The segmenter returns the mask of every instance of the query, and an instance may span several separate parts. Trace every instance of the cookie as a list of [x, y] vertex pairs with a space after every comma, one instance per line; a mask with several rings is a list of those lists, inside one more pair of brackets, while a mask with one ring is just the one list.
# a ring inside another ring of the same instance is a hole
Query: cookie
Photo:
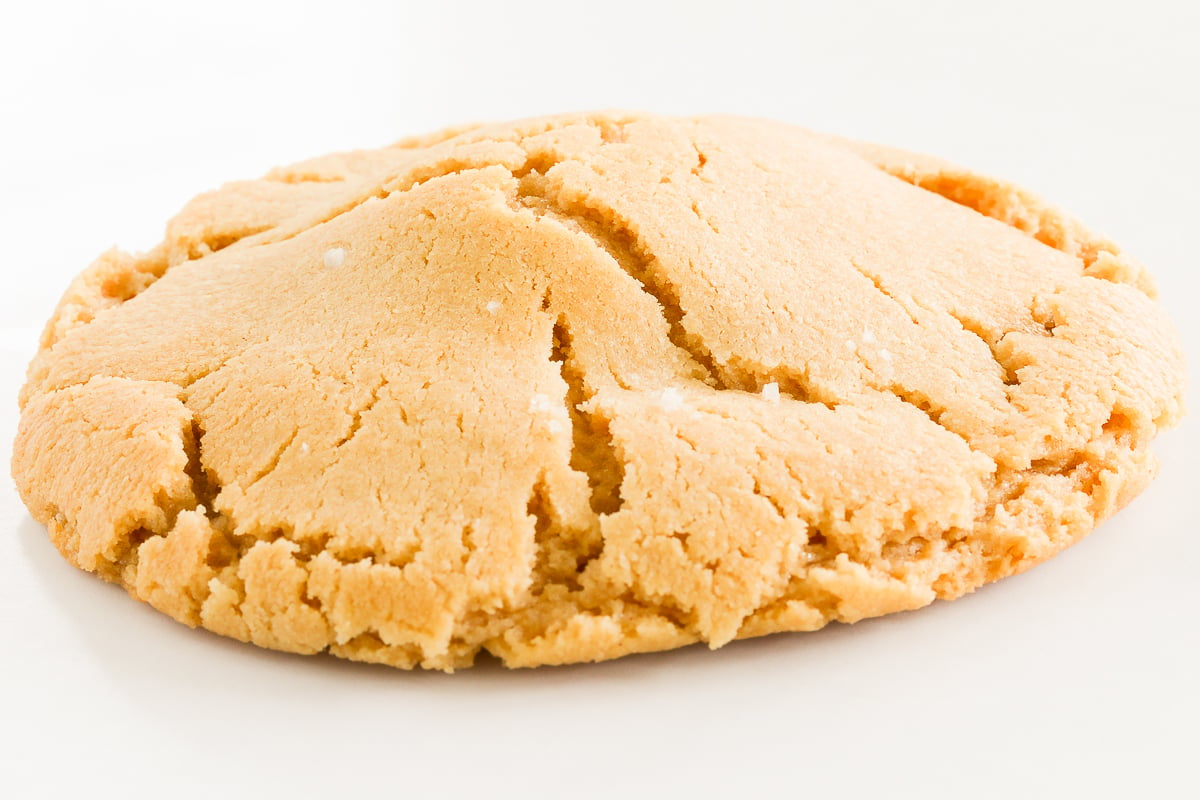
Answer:
[[930, 158], [759, 120], [587, 114], [460, 129], [382, 148], [324, 156], [196, 197], [168, 225], [164, 242], [146, 254], [105, 253], [72, 284], [47, 327], [24, 389], [12, 470], [23, 499], [64, 556], [183, 623], [279, 650], [447, 670], [466, 667], [484, 650], [512, 667], [568, 663], [792, 631], [918, 608], [1031, 567], [1075, 542], [1138, 493], [1155, 473], [1149, 440], [1182, 416], [1183, 355], [1143, 268], [1114, 245], [1024, 190]]

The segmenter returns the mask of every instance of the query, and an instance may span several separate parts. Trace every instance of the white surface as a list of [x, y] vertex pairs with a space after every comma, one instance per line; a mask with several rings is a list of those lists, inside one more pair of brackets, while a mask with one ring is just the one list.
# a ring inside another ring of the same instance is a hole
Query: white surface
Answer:
[[[649, 795], [1019, 797], [1196, 797], [1200, 658], [1200, 542], [1196, 500], [1200, 424], [1193, 420], [1161, 439], [1162, 476], [1140, 499], [1069, 553], [957, 602], [854, 626], [589, 666], [510, 673], [491, 665], [449, 677], [273, 654], [182, 627], [61, 561], [5, 480], [0, 488], [0, 786], [7, 797], [67, 796], [67, 790], [132, 797], [360, 795], [567, 796]], [[1200, 356], [1196, 264], [1199, 17], [1195, 3], [648, 3], [398, 3], [259, 6], [244, 2], [84, 4], [6, 4], [0, 39], [0, 190], [5, 290], [0, 296], [0, 454], [5, 464], [16, 421], [14, 398], [36, 333], [70, 278], [111, 243], [133, 250], [153, 245], [165, 219], [200, 189], [324, 151], [374, 145], [451, 123], [595, 107], [754, 114], [940, 154], [1022, 182], [1075, 211], [1151, 265], [1194, 363]]]

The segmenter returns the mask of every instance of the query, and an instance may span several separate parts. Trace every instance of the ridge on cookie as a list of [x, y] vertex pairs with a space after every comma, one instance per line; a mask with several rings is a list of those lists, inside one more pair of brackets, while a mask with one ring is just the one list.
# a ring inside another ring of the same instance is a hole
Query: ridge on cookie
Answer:
[[1154, 475], [1150, 439], [1182, 416], [1183, 354], [1144, 269], [1107, 240], [1020, 188], [930, 158], [760, 120], [593, 113], [469, 127], [295, 164], [197, 196], [168, 225], [164, 242], [144, 255], [108, 251], [73, 282], [48, 324], [24, 389], [12, 470], [23, 499], [64, 556], [183, 623], [279, 650], [447, 670], [469, 666], [481, 650], [514, 667], [569, 663], [851, 622], [953, 598], [1054, 556], [1136, 495]]

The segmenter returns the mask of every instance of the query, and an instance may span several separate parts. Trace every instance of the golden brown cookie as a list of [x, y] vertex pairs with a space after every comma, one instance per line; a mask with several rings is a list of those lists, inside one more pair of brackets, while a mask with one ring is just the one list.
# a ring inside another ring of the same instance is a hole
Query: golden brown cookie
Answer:
[[1042, 561], [1080, 538], [1144, 487], [1155, 469], [1148, 442], [1182, 415], [1182, 354], [1143, 269], [1113, 245], [1021, 189], [929, 158], [759, 120], [586, 114], [471, 128], [297, 164], [196, 197], [168, 226], [165, 242], [142, 256], [109, 251], [72, 283], [47, 328], [24, 390], [12, 470], [24, 500], [64, 555], [182, 622], [271, 648], [442, 670], [468, 666], [482, 648], [514, 667], [574, 662], [848, 622], [951, 598]]

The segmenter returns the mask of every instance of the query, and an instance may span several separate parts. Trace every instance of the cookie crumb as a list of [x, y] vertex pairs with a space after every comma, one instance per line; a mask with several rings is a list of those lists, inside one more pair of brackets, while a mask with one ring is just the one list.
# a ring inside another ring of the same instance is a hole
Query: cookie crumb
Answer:
[[501, 307], [501, 303], [495, 300], [491, 300], [486, 303], [486, 309], [489, 314], [496, 314]]
[[326, 250], [323, 257], [323, 262], [326, 269], [335, 269], [343, 266], [345, 259], [345, 252], [344, 248], [337, 247]]
[[764, 384], [761, 390], [762, 397], [769, 402], [779, 402], [780, 398], [780, 389], [778, 383], [774, 382], [769, 382]]

